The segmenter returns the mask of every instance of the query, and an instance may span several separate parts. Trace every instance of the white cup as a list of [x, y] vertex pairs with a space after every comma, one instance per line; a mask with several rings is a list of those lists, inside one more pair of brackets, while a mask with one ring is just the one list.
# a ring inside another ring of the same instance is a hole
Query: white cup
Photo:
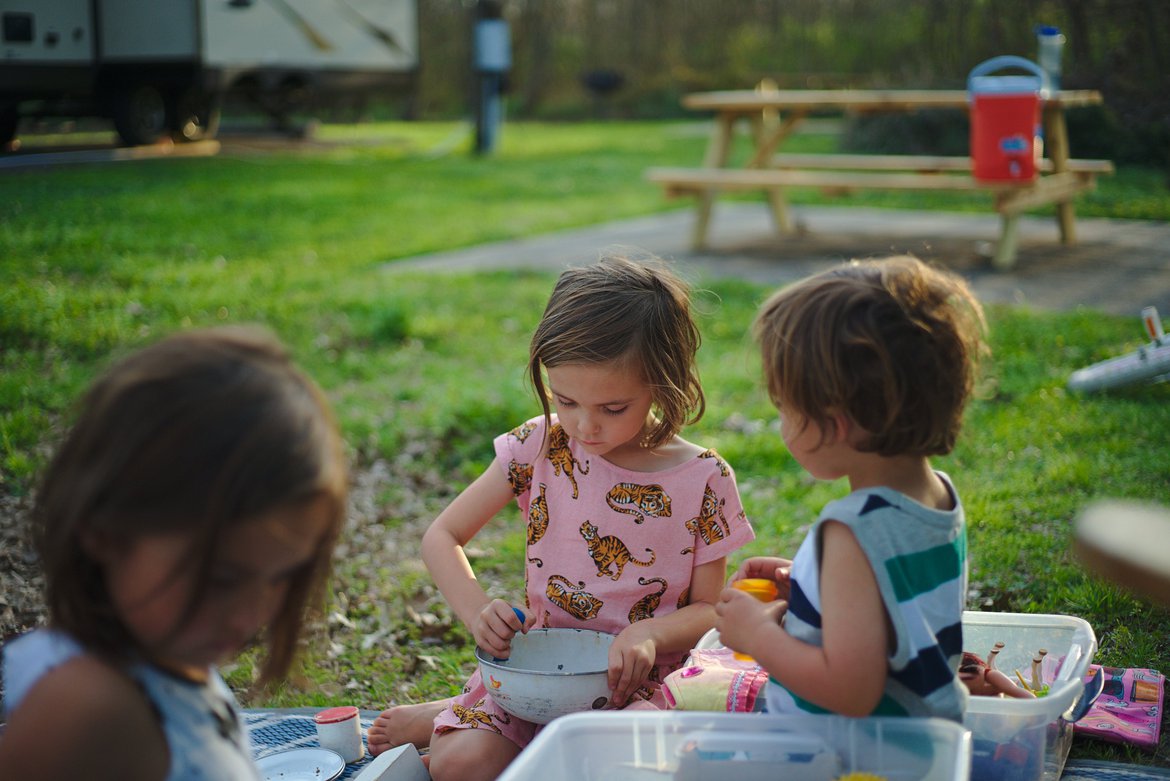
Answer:
[[347, 764], [360, 760], [364, 755], [364, 745], [362, 741], [359, 709], [353, 706], [340, 706], [321, 711], [314, 716], [320, 747], [337, 752]]

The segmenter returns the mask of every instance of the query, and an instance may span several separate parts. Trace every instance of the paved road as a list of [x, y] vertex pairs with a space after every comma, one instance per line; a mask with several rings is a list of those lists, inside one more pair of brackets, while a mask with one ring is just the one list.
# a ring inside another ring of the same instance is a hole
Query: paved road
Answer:
[[849, 258], [877, 257], [894, 252], [911, 252], [924, 259], [936, 261], [963, 273], [984, 303], [1013, 303], [1043, 310], [1067, 310], [1083, 307], [1136, 318], [1143, 306], [1154, 305], [1170, 321], [1170, 223], [1077, 218], [1078, 245], [1061, 246], [1054, 217], [1022, 217], [1017, 267], [1005, 272], [991, 270], [989, 257], [999, 230], [998, 216], [839, 207], [796, 207], [794, 213], [803, 230], [799, 236], [781, 239], [773, 235], [767, 208], [755, 203], [717, 203], [708, 250], [696, 254], [688, 246], [693, 213], [690, 209], [396, 261], [391, 269], [465, 270], [523, 268], [555, 270], [592, 261], [607, 248], [623, 247], [667, 258], [692, 280], [732, 276], [777, 286]]

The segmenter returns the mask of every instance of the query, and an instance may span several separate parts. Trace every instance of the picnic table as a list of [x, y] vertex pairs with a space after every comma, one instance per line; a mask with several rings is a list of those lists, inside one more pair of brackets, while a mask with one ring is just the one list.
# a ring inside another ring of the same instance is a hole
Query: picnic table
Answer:
[[[971, 157], [855, 154], [793, 154], [780, 151], [784, 143], [810, 115], [830, 113], [911, 112], [926, 109], [968, 109], [969, 94], [963, 90], [781, 90], [762, 82], [759, 88], [686, 94], [681, 103], [689, 110], [715, 113], [704, 162], [698, 167], [649, 168], [647, 179], [662, 184], [668, 197], [693, 196], [697, 199], [692, 244], [697, 250], [706, 246], [713, 205], [718, 193], [731, 190], [764, 191], [779, 234], [794, 233], [785, 192], [790, 187], [816, 187], [840, 193], [860, 188], [942, 191], [986, 191], [993, 196], [994, 209], [1001, 215], [1001, 230], [993, 261], [996, 268], [1005, 269], [1014, 265], [1017, 253], [1019, 216], [1028, 209], [1055, 204], [1061, 242], [1067, 245], [1076, 244], [1074, 198], [1096, 186], [1096, 176], [1114, 172], [1111, 161], [1073, 159], [1070, 155], [1064, 109], [1102, 103], [1100, 92], [1088, 90], [1054, 91], [1042, 98], [1041, 108], [1046, 158], [1041, 161], [1035, 180], [993, 182], [976, 180], [971, 174]], [[753, 148], [744, 167], [729, 166], [736, 126], [742, 120], [750, 123]]]

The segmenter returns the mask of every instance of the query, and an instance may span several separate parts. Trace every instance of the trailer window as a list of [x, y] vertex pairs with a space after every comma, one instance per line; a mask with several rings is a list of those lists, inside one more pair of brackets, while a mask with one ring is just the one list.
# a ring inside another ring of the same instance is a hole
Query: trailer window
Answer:
[[6, 42], [23, 43], [32, 43], [34, 39], [33, 24], [33, 15], [29, 13], [9, 13], [3, 13], [1, 24], [3, 39]]

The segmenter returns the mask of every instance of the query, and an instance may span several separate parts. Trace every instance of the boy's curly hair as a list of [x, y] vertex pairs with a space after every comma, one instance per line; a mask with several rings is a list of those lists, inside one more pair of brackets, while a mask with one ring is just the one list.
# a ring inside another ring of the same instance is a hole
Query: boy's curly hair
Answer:
[[949, 453], [955, 445], [964, 408], [973, 390], [978, 360], [986, 348], [983, 337], [986, 327], [981, 307], [962, 278], [907, 255], [868, 261], [854, 261], [797, 282], [774, 293], [761, 307], [752, 329], [761, 350], [769, 394], [775, 406], [794, 410], [829, 436], [834, 430], [834, 415], [843, 414], [866, 433], [857, 448], [885, 456], [904, 455], [929, 456]]

